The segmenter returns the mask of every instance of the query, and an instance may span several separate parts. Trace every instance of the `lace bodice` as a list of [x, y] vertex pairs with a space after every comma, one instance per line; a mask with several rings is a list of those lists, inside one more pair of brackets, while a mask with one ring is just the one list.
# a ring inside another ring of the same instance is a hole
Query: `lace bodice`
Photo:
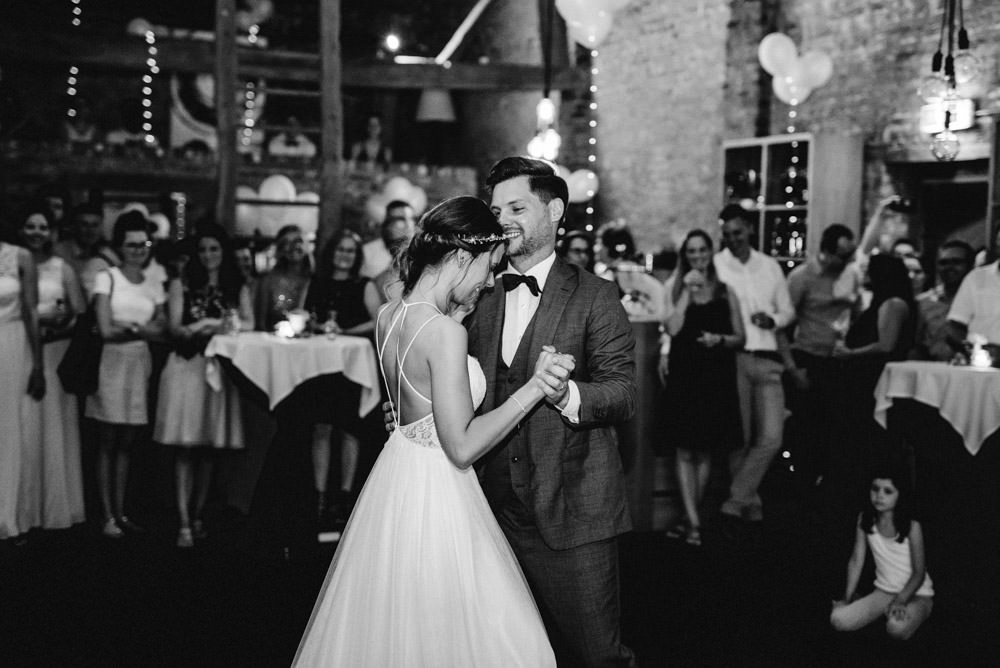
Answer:
[[21, 320], [21, 311], [20, 292], [21, 286], [19, 269], [17, 257], [18, 247], [0, 242], [0, 324], [8, 322]]
[[[424, 447], [440, 447], [440, 442], [436, 429], [432, 412], [417, 421], [399, 427], [400, 432], [409, 440]], [[486, 390], [486, 381], [484, 373], [477, 359], [471, 356], [467, 356], [470, 382], [470, 390], [474, 405], [477, 409], [484, 401]]]

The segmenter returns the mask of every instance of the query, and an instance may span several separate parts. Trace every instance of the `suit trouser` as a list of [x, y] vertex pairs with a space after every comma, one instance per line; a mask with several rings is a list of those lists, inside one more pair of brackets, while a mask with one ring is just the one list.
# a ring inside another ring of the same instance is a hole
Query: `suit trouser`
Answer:
[[497, 518], [521, 565], [549, 631], [559, 666], [635, 666], [635, 657], [631, 650], [620, 642], [620, 625], [618, 543], [615, 537], [564, 550], [553, 550], [546, 545], [532, 518], [518, 501], [510, 500], [497, 514]]
[[722, 512], [754, 520], [762, 519], [762, 506], [758, 488], [771, 463], [781, 446], [785, 414], [784, 392], [782, 384], [783, 365], [772, 359], [741, 352], [737, 356], [737, 383], [745, 446], [730, 455], [731, 486], [729, 499], [722, 505]]

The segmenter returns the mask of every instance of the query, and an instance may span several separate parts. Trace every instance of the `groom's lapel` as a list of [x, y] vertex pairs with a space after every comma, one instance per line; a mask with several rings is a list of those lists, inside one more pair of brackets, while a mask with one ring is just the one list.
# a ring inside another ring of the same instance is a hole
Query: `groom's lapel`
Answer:
[[560, 258], [556, 258], [548, 276], [534, 318], [534, 327], [529, 349], [532, 369], [534, 365], [534, 359], [540, 353], [542, 346], [552, 344], [569, 299], [576, 285], [574, 273]]
[[477, 319], [478, 339], [476, 354], [486, 377], [487, 390], [483, 408], [490, 411], [493, 407], [496, 379], [496, 365], [499, 358], [499, 348], [501, 344], [505, 305], [505, 290], [498, 280], [492, 291], [483, 297], [475, 315]]

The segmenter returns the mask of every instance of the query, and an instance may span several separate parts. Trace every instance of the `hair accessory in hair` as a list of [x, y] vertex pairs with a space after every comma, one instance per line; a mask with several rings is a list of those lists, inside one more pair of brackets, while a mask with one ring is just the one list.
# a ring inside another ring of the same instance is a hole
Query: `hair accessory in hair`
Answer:
[[499, 234], [494, 233], [487, 235], [461, 235], [457, 237], [461, 242], [472, 245], [484, 245], [498, 243], [515, 238], [520, 235], [515, 232], [510, 232]]

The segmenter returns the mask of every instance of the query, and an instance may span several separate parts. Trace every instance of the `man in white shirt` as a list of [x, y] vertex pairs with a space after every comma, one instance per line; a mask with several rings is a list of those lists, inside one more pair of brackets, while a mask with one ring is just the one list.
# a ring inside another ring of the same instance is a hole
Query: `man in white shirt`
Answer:
[[753, 249], [750, 244], [751, 226], [746, 211], [737, 205], [729, 205], [720, 214], [724, 244], [728, 247], [716, 255], [714, 261], [718, 277], [736, 294], [746, 335], [745, 349], [737, 354], [737, 381], [743, 425], [744, 445], [730, 456], [731, 478], [730, 495], [720, 510], [725, 514], [751, 521], [760, 521], [763, 516], [761, 500], [758, 493], [759, 485], [782, 444], [785, 410], [784, 393], [782, 383], [783, 361], [778, 349], [776, 333], [794, 320], [794, 311], [782, 270], [775, 260]]
[[410, 204], [401, 200], [393, 200], [386, 208], [386, 214], [380, 229], [380, 237], [364, 244], [362, 248], [363, 254], [363, 262], [359, 275], [369, 278], [374, 279], [390, 267], [395, 253], [401, 245], [409, 240], [413, 235], [416, 222], [416, 218], [414, 210]]
[[[965, 341], [969, 335], [974, 334], [984, 337], [991, 344], [1000, 345], [1000, 260], [972, 270], [964, 279], [955, 296], [948, 314], [948, 325], [951, 337], [957, 342]], [[1000, 228], [998, 228], [994, 241], [994, 252], [1000, 252]]]

